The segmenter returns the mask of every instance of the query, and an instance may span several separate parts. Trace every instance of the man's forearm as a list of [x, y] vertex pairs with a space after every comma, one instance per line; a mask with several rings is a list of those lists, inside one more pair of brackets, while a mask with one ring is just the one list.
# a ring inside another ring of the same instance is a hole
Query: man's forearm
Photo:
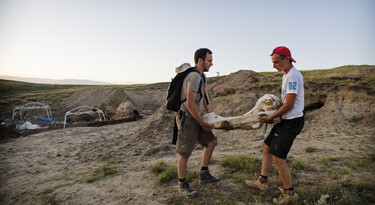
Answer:
[[286, 113], [292, 109], [293, 109], [296, 98], [296, 95], [294, 94], [287, 94], [286, 97], [286, 103], [279, 108], [276, 112], [271, 115], [272, 118], [280, 117], [282, 114]]
[[291, 107], [285, 104], [279, 108], [276, 112], [271, 115], [272, 119], [278, 117], [279, 117], [283, 114], [286, 113], [294, 107]]

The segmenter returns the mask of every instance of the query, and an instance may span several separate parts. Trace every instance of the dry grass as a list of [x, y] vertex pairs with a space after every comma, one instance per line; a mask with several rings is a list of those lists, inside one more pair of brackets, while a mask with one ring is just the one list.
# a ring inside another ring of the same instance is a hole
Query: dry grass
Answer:
[[[373, 204], [375, 201], [375, 187], [373, 179], [369, 180], [372, 176], [375, 170], [374, 163], [374, 153], [368, 153], [365, 157], [349, 160], [353, 163], [346, 163], [343, 168], [342, 163], [350, 159], [341, 159], [333, 157], [326, 157], [325, 163], [320, 164], [320, 169], [326, 169], [324, 173], [318, 170], [312, 169], [307, 161], [297, 159], [288, 161], [291, 171], [297, 180], [295, 187], [301, 199], [291, 204], [315, 204], [324, 194], [328, 196], [326, 200], [327, 204]], [[173, 196], [168, 199], [168, 204], [235, 204], [239, 202], [250, 204], [257, 202], [271, 202], [273, 197], [280, 195], [277, 188], [281, 184], [270, 184], [271, 189], [267, 191], [261, 191], [247, 187], [244, 181], [253, 177], [252, 172], [259, 172], [261, 165], [261, 160], [249, 155], [240, 154], [225, 157], [219, 162], [224, 171], [222, 177], [222, 182], [218, 185], [209, 185], [206, 187], [196, 187], [199, 191], [199, 197], [192, 199], [186, 199], [180, 196]], [[269, 177], [278, 178], [277, 172], [271, 172]], [[354, 177], [357, 173], [363, 173], [360, 177]], [[309, 177], [299, 177], [301, 176], [311, 176]], [[364, 164], [363, 160], [367, 161]]]

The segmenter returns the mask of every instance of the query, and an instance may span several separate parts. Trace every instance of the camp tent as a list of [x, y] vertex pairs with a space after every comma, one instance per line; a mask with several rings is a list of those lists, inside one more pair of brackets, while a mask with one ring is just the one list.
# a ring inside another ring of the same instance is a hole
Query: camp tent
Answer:
[[67, 116], [72, 115], [92, 114], [98, 114], [100, 120], [105, 121], [106, 121], [105, 115], [104, 114], [100, 109], [84, 105], [83, 105], [69, 111], [65, 113], [64, 124], [64, 129], [66, 126]]
[[47, 117], [45, 118], [44, 118], [46, 122], [54, 122], [52, 118], [51, 110], [49, 105], [45, 105], [41, 103], [37, 102], [31, 102], [21, 106], [16, 106], [13, 110], [12, 120], [14, 120], [17, 114], [18, 111], [19, 113], [20, 119], [24, 118], [23, 117], [22, 115], [24, 111], [29, 110], [40, 109], [44, 109], [46, 112]]

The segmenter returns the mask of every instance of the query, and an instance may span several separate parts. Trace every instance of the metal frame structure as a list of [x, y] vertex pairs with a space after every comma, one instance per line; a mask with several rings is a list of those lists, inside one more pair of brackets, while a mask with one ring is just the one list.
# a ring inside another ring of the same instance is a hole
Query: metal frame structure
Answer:
[[20, 119], [23, 119], [22, 112], [26, 110], [41, 109], [45, 109], [47, 114], [47, 118], [52, 122], [53, 122], [52, 115], [52, 113], [49, 105], [45, 105], [41, 103], [37, 102], [31, 102], [21, 106], [16, 106], [13, 110], [12, 120], [14, 120], [15, 116], [16, 116], [16, 112], [19, 111]]
[[[64, 129], [66, 126], [67, 116], [70, 115], [74, 115], [91, 114], [98, 114], [99, 118], [104, 120], [105, 122], [106, 118], [104, 114], [100, 109], [84, 105], [83, 105], [69, 111], [65, 113], [64, 122]], [[73, 112], [78, 110], [82, 108], [87, 108], [92, 110], [88, 111], [75, 112]]]

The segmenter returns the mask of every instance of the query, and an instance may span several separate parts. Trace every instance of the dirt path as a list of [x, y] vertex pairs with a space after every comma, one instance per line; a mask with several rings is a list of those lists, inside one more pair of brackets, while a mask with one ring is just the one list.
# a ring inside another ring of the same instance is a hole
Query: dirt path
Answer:
[[[160, 186], [156, 184], [156, 176], [150, 172], [152, 165], [161, 160], [169, 164], [176, 164], [177, 158], [172, 146], [167, 145], [168, 151], [161, 156], [158, 152], [149, 156], [141, 156], [148, 148], [139, 146], [141, 142], [132, 135], [145, 120], [101, 127], [80, 127], [51, 131], [16, 139], [0, 144], [1, 164], [1, 199], [6, 204], [40, 204], [47, 203], [51, 200], [56, 203], [71, 204], [144, 204], [165, 204], [168, 198], [178, 196], [176, 185], [172, 184]], [[322, 155], [344, 157], [349, 158], [364, 154], [369, 150], [374, 151], [374, 133], [370, 130], [356, 129], [348, 130], [347, 133], [317, 130], [309, 125], [296, 140], [290, 155], [291, 159], [308, 161], [311, 167], [315, 167], [316, 170], [322, 169], [320, 162]], [[260, 132], [235, 130], [233, 131], [215, 131], [220, 143], [214, 154], [214, 160], [219, 161], [226, 156], [237, 154], [251, 154], [259, 158], [261, 157], [261, 141]], [[220, 184], [197, 188], [203, 195], [212, 192], [228, 194], [236, 190], [249, 190], [244, 184], [236, 183], [224, 177]], [[103, 166], [115, 166], [117, 173], [105, 176], [92, 183], [87, 183], [85, 180], [98, 174]], [[202, 148], [197, 148], [189, 161], [188, 170], [199, 170]], [[224, 176], [224, 170], [218, 163], [214, 163], [210, 168], [215, 175]], [[310, 153], [305, 152], [306, 146], [312, 146], [318, 148], [320, 152]], [[276, 175], [271, 178], [276, 189], [279, 182]], [[325, 143], [320, 143], [324, 137]], [[314, 124], [313, 120], [307, 123]], [[355, 138], [351, 133], [356, 133]]]

